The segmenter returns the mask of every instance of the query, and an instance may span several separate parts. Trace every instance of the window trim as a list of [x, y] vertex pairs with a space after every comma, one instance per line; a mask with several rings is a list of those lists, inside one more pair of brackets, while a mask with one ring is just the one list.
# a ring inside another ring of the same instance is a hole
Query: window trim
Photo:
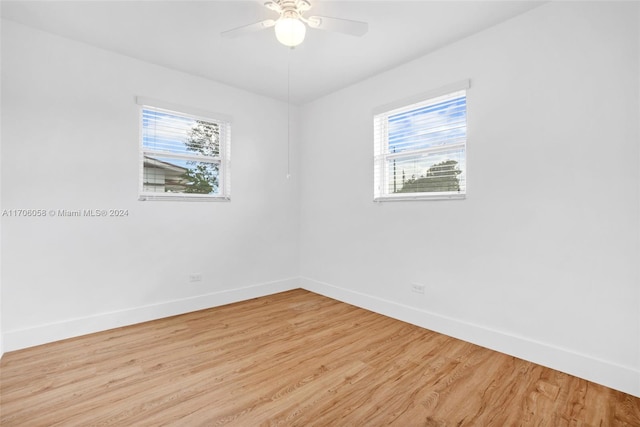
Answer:
[[[145, 97], [138, 96], [134, 98], [139, 108], [139, 117], [138, 121], [139, 133], [139, 155], [138, 164], [139, 170], [138, 201], [201, 201], [205, 202], [230, 201], [230, 150], [232, 117], [224, 114], [214, 113], [199, 109], [175, 104]], [[194, 119], [218, 123], [221, 129], [220, 136], [220, 155], [215, 157], [207, 157], [203, 158], [196, 155], [186, 155], [174, 153], [168, 153], [143, 147], [143, 138], [142, 117], [144, 108], [160, 110], [179, 115], [189, 116]], [[193, 159], [219, 164], [220, 193], [215, 195], [187, 193], [153, 193], [144, 191], [144, 156], [148, 153], [167, 156], [172, 158]]]
[[[373, 161], [374, 183], [374, 202], [429, 200], [461, 200], [466, 198], [466, 182], [464, 193], [437, 192], [395, 193], [383, 193], [381, 188], [387, 179], [383, 176], [385, 169], [382, 164], [390, 157], [401, 157], [410, 154], [418, 154], [422, 152], [432, 152], [438, 149], [425, 149], [412, 151], [411, 153], [385, 154], [381, 144], [388, 144], [388, 140], [375, 138], [377, 133], [387, 135], [388, 120], [376, 125], [376, 118], [380, 115], [389, 115], [395, 110], [404, 109], [415, 104], [425, 103], [431, 99], [462, 91], [467, 91], [470, 87], [470, 80], [466, 79], [409, 97], [376, 107], [372, 112], [374, 119], [374, 156]], [[467, 157], [467, 137], [464, 143], [443, 146], [442, 150], [449, 150], [458, 146], [464, 149], [464, 156]], [[467, 168], [465, 163], [465, 176], [467, 173]], [[376, 127], [380, 126], [382, 130]]]

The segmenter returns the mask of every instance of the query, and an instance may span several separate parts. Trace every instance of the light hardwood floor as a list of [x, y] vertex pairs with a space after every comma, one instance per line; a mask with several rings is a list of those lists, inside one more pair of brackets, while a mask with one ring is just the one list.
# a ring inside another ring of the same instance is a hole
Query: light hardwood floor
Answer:
[[0, 365], [0, 426], [80, 426], [101, 425], [256, 426], [260, 425], [315, 426], [640, 426], [640, 399], [570, 376], [299, 289], [266, 297], [85, 336], [5, 354]]

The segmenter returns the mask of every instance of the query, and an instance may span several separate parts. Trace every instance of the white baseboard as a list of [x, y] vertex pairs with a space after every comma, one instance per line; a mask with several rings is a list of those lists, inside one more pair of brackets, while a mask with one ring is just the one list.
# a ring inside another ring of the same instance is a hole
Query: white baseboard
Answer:
[[18, 330], [6, 331], [3, 335], [3, 350], [7, 352], [65, 339], [148, 321], [232, 303], [299, 288], [299, 278], [290, 278], [282, 280], [264, 283], [201, 295], [122, 310], [97, 314], [85, 317], [68, 319], [61, 321]]
[[640, 397], [640, 370], [591, 357], [571, 350], [492, 329], [376, 297], [302, 277], [299, 282], [303, 289], [369, 310], [487, 348], [588, 380], [635, 396]]

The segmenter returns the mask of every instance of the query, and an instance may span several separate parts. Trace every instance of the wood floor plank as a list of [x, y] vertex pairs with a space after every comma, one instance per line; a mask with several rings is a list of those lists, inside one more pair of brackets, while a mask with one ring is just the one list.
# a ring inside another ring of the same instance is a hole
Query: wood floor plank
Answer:
[[405, 426], [640, 426], [640, 399], [599, 385], [302, 290], [296, 290], [229, 305], [89, 335], [5, 354], [0, 364], [0, 426], [90, 426], [94, 425], [187, 426]]

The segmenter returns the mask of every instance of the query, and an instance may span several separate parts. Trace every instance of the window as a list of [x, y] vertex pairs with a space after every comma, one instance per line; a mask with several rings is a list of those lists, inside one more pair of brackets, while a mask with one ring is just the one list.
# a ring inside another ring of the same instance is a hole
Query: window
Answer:
[[230, 119], [208, 113], [186, 112], [184, 107], [173, 107], [138, 97], [137, 102], [141, 105], [140, 142], [140, 200], [229, 200], [230, 134]]
[[464, 81], [411, 100], [382, 107], [374, 111], [374, 200], [450, 199], [466, 197], [466, 91], [470, 82]]

